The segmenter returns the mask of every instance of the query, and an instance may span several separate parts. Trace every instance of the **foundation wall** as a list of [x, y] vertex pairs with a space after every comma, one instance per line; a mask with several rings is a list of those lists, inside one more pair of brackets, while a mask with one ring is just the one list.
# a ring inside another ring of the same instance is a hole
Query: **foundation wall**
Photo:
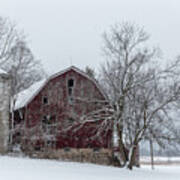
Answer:
[[43, 159], [56, 159], [65, 161], [78, 162], [92, 163], [96, 164], [105, 165], [113, 165], [112, 151], [109, 149], [81, 149], [63, 148], [65, 149], [57, 150], [47, 150], [43, 152], [34, 152], [29, 154], [31, 157]]

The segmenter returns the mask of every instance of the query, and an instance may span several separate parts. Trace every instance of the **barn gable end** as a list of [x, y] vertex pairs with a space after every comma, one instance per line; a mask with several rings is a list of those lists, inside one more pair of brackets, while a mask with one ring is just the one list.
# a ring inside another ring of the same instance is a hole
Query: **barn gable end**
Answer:
[[19, 93], [17, 101], [15, 106], [15, 110], [20, 109], [24, 107], [30, 103], [40, 92], [48, 83], [54, 79], [58, 78], [58, 77], [68, 73], [68, 72], [73, 71], [77, 73], [83, 77], [87, 79], [93, 83], [101, 94], [106, 100], [106, 96], [104, 92], [100, 86], [95, 79], [92, 78], [87, 75], [86, 73], [74, 66], [72, 66], [68, 68], [55, 74], [51, 76], [47, 79], [42, 80], [38, 82], [33, 85], [28, 89], [20, 93]]

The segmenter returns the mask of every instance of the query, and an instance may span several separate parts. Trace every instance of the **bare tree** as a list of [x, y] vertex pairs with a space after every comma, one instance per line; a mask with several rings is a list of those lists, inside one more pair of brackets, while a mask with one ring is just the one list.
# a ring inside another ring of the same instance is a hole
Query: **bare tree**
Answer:
[[127, 23], [120, 25], [113, 26], [109, 34], [104, 34], [104, 50], [106, 57], [109, 61], [104, 65], [102, 67], [102, 81], [105, 86], [106, 91], [109, 96], [109, 99], [113, 108], [114, 122], [117, 130], [118, 142], [119, 149], [121, 156], [121, 165], [125, 166], [128, 159], [127, 148], [123, 140], [124, 138], [124, 127], [126, 112], [127, 104], [128, 100], [128, 96], [131, 90], [137, 86], [140, 86], [150, 79], [152, 77], [144, 76], [139, 76], [142, 71], [156, 54], [154, 50], [150, 50], [142, 46], [149, 37], [147, 33], [142, 29], [137, 26]]
[[86, 66], [85, 71], [87, 75], [94, 79], [96, 79], [96, 75], [95, 70], [88, 66]]
[[[0, 17], [0, 68], [6, 71], [11, 77], [11, 129], [13, 132], [14, 122], [14, 113], [13, 113], [16, 100], [19, 92], [29, 87], [34, 83], [40, 80], [45, 77], [45, 72], [43, 69], [40, 61], [35, 59], [34, 55], [33, 54], [25, 41], [25, 37], [24, 36], [21, 32], [17, 30], [17, 28], [9, 19]], [[12, 133], [9, 138], [12, 139]]]
[[[179, 78], [174, 74], [179, 74], [176, 72], [180, 72], [179, 66], [180, 62], [178, 59], [175, 63], [161, 71], [154, 73], [154, 77], [151, 81], [147, 81], [143, 86], [134, 88], [133, 92], [134, 92], [132, 97], [129, 93], [128, 110], [129, 118], [126, 118], [127, 130], [126, 137], [130, 136], [128, 143], [130, 146], [130, 153], [129, 155], [130, 161], [128, 166], [131, 170], [135, 160], [135, 153], [139, 143], [143, 140], [155, 141], [161, 146], [166, 147], [168, 143], [178, 143], [179, 139], [179, 134], [176, 127], [174, 120], [169, 114], [174, 110], [176, 110], [176, 105], [178, 102], [180, 97], [179, 82]], [[152, 69], [149, 73], [153, 74]], [[129, 133], [129, 132], [131, 132], [131, 137]]]
[[0, 43], [1, 41], [0, 46], [0, 67], [5, 63], [6, 63], [9, 58], [10, 58], [10, 54], [12, 53], [10, 53], [12, 46], [14, 46], [15, 45], [18, 38], [18, 34], [16, 28], [16, 26], [7, 18], [0, 17]]
[[21, 91], [28, 88], [29, 87], [34, 83], [41, 80], [41, 79], [45, 77], [45, 72], [43, 69], [40, 61], [35, 59], [30, 49], [27, 45], [25, 41], [22, 41], [20, 40], [11, 48], [10, 53], [10, 59], [1, 67], [12, 76], [12, 86], [11, 84], [12, 90], [12, 96], [16, 95]]
[[36, 82], [41, 80], [41, 79], [45, 78], [45, 72], [42, 67], [40, 61], [35, 59], [31, 51], [27, 45], [24, 41], [17, 41], [17, 43], [11, 48], [10, 52], [10, 56], [9, 60], [4, 63], [2, 67], [6, 72], [8, 72], [11, 77], [11, 129], [12, 133], [10, 137], [12, 138], [9, 139], [12, 139], [13, 132], [14, 130], [14, 110], [16, 101], [18, 97], [18, 93], [26, 89]]
[[[165, 144], [168, 142], [177, 142], [179, 136], [174, 125], [173, 120], [168, 114], [179, 100], [180, 91], [179, 86], [179, 77], [178, 79], [180, 61], [178, 60], [163, 68], [159, 68], [156, 63], [157, 59], [158, 51], [155, 49], [150, 50], [144, 46], [149, 37], [145, 31], [137, 26], [127, 23], [119, 25], [113, 26], [110, 33], [104, 35], [104, 39], [105, 43], [104, 50], [107, 60], [106, 64], [102, 65], [101, 77], [100, 81], [106, 92], [109, 102], [102, 106], [97, 112], [101, 112], [101, 113], [92, 112], [87, 116], [83, 118], [96, 121], [100, 120], [104, 123], [101, 125], [100, 130], [108, 127], [107, 125], [109, 121], [113, 121], [114, 127], [114, 131], [118, 140], [119, 155], [120, 166], [124, 167], [127, 165], [129, 169], [132, 169], [135, 164], [136, 166], [136, 154], [138, 150], [139, 143], [143, 140], [148, 139], [148, 140], [152, 139], [156, 141], [160, 144]], [[102, 112], [106, 113], [103, 117]]]

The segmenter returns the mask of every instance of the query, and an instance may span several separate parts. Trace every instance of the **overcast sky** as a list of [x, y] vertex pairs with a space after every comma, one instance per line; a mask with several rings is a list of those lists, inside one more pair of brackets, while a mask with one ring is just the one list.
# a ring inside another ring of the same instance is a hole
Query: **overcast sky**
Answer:
[[102, 33], [108, 29], [110, 25], [118, 22], [127, 21], [134, 22], [141, 26], [144, 26], [146, 31], [151, 34], [151, 43], [156, 46], [160, 46], [164, 53], [164, 57], [173, 58], [180, 53], [180, 0], [0, 0], [0, 15], [10, 18], [18, 24], [19, 29], [23, 29], [28, 38], [29, 43], [36, 57], [42, 60], [43, 63], [46, 70], [50, 73], [56, 72], [71, 65], [71, 63], [83, 69], [87, 65], [96, 68], [103, 59], [101, 51], [102, 41]]

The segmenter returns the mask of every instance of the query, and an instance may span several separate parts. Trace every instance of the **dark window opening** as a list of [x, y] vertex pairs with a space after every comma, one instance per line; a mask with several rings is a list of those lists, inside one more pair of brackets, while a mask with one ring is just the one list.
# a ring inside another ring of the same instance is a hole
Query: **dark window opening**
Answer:
[[75, 80], [72, 79], [68, 80], [68, 92], [69, 96], [72, 96], [73, 93], [74, 81]]
[[44, 105], [48, 104], [48, 98], [47, 97], [43, 97], [43, 103]]
[[94, 149], [93, 147], [93, 152], [99, 152], [100, 150], [100, 148], [96, 147]]
[[43, 121], [42, 119], [43, 124], [49, 124], [50, 122], [48, 116], [43, 116]]
[[52, 115], [50, 116], [43, 116], [43, 121], [42, 119], [43, 124], [50, 125], [51, 125], [56, 122], [56, 115]]
[[34, 148], [35, 151], [41, 151], [41, 149], [40, 145], [36, 145]]
[[45, 133], [50, 134], [56, 134], [57, 128], [56, 119], [57, 121], [56, 115], [45, 115], [44, 117], [43, 115], [42, 122], [42, 128]]
[[50, 120], [49, 116], [43, 116], [42, 122], [42, 126], [44, 130], [47, 130], [48, 128], [51, 124], [51, 118]]
[[48, 147], [51, 147], [52, 145], [52, 141], [48, 140], [47, 143], [46, 143]]
[[72, 79], [71, 78], [68, 82], [68, 87], [73, 87], [74, 85], [74, 80]]
[[69, 103], [72, 104], [73, 102], [73, 92], [74, 84], [74, 80], [73, 79], [69, 79], [68, 82], [68, 91], [69, 99]]
[[42, 141], [38, 140], [37, 140], [34, 145], [34, 149], [35, 151], [39, 151], [44, 150], [42, 149], [44, 145]]
[[65, 147], [64, 150], [64, 152], [70, 152], [71, 150], [71, 148], [69, 147]]
[[75, 119], [71, 118], [68, 119], [69, 123], [72, 123], [70, 124], [74, 123]]

